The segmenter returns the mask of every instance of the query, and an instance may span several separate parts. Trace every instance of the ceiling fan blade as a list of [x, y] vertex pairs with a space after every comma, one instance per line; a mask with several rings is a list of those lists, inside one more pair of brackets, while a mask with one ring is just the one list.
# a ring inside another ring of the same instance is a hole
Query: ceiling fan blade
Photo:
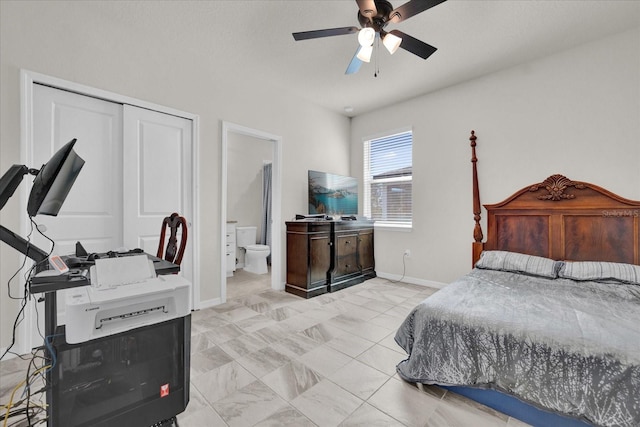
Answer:
[[361, 46], [358, 46], [354, 55], [345, 72], [345, 74], [353, 74], [357, 72], [358, 72], [362, 64], [362, 62], [358, 57], [357, 59], [357, 54], [359, 53]]
[[308, 31], [303, 32], [291, 33], [296, 41], [318, 38], [333, 36], [343, 35], [357, 33], [360, 29], [356, 27], [342, 27], [338, 28]]
[[390, 33], [402, 39], [400, 47], [424, 59], [426, 59], [438, 49], [430, 45], [404, 33], [398, 30], [391, 30]]
[[447, 0], [411, 0], [406, 3], [393, 10], [390, 14], [389, 22], [398, 23], [420, 13]]
[[365, 17], [371, 19], [377, 15], [377, 9], [374, 0], [356, 0], [359, 8], [360, 14]]

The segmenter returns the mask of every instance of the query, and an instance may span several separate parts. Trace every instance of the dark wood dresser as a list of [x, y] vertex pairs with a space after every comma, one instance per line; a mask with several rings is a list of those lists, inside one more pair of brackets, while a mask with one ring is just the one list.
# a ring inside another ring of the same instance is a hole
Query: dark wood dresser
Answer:
[[287, 272], [286, 291], [305, 298], [310, 298], [328, 292], [339, 290], [362, 282], [376, 276], [375, 270], [373, 221], [353, 220], [336, 221], [316, 220], [286, 221], [287, 233]]

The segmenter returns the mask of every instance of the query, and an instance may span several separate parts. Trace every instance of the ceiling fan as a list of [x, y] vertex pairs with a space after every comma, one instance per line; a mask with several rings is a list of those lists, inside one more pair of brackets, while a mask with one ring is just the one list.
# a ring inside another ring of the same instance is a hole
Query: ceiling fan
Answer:
[[422, 58], [426, 59], [435, 52], [436, 48], [398, 30], [387, 31], [383, 30], [390, 22], [399, 23], [447, 0], [411, 0], [394, 10], [390, 2], [386, 0], [356, 0], [359, 9], [357, 17], [362, 28], [352, 26], [311, 31], [297, 32], [292, 34], [296, 41], [318, 38], [358, 33], [358, 48], [344, 74], [351, 74], [358, 71], [363, 62], [370, 62], [374, 40], [379, 37], [386, 48], [392, 55], [399, 47]]

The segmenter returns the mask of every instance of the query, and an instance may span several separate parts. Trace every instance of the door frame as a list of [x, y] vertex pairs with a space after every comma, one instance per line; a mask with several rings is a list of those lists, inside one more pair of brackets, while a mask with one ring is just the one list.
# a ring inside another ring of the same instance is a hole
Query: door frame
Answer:
[[227, 299], [226, 254], [227, 191], [228, 177], [228, 155], [229, 133], [235, 133], [267, 141], [273, 143], [272, 178], [273, 185], [272, 192], [272, 248], [271, 288], [275, 290], [284, 290], [284, 283], [282, 279], [282, 248], [281, 201], [282, 182], [281, 178], [282, 150], [282, 137], [277, 135], [229, 122], [222, 121], [222, 161], [221, 186], [220, 241], [220, 266], [221, 302], [225, 303]]
[[[192, 192], [192, 202], [190, 208], [192, 212], [191, 227], [200, 230], [199, 217], [199, 195], [196, 191], [199, 187], [199, 116], [195, 114], [186, 112], [115, 93], [58, 78], [25, 69], [20, 69], [20, 130], [21, 162], [26, 165], [32, 153], [33, 135], [33, 84], [40, 84], [66, 91], [101, 99], [115, 103], [132, 105], [138, 107], [180, 117], [191, 120], [192, 124], [192, 142], [193, 142], [191, 163], [193, 167], [191, 172]], [[18, 334], [18, 352], [22, 354], [27, 353], [35, 345], [32, 341], [30, 331], [37, 329], [37, 313], [33, 304], [28, 304], [26, 308], [25, 321], [21, 323], [22, 329]], [[193, 281], [192, 288], [193, 292], [192, 307], [196, 311], [201, 305], [199, 254], [200, 247], [198, 233], [190, 233], [190, 238], [193, 242], [193, 268], [192, 275]], [[28, 190], [25, 185], [21, 191], [20, 204], [22, 212], [26, 211], [26, 202], [28, 198]], [[29, 225], [26, 215], [20, 215], [20, 228], [23, 235], [27, 234]]]

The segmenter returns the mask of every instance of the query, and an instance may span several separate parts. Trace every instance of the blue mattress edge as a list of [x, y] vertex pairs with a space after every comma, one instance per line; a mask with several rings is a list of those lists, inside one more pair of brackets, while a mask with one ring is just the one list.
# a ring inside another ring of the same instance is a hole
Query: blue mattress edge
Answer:
[[591, 427], [594, 425], [582, 420], [546, 411], [526, 403], [517, 398], [493, 389], [486, 389], [458, 386], [447, 386], [439, 385], [439, 387], [449, 390], [524, 422], [536, 427]]

